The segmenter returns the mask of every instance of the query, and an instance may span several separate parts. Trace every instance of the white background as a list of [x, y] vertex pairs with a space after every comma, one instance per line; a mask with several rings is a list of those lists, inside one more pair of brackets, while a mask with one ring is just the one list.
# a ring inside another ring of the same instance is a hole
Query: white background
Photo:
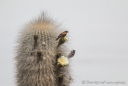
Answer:
[[[16, 86], [14, 77], [15, 73], [14, 66], [15, 68], [14, 61], [14, 55], [15, 57], [14, 50], [15, 42], [19, 31], [25, 23], [39, 16], [43, 10], [46, 11], [55, 19], [57, 19], [62, 22], [64, 27], [69, 30], [70, 36], [71, 41], [70, 48], [76, 50], [76, 55], [71, 59], [72, 71], [72, 75], [74, 80], [71, 86], [128, 86], [128, 0], [0, 0], [0, 86]], [[92, 82], [97, 81], [104, 81], [108, 82], [109, 81], [114, 82], [121, 81], [127, 84], [106, 84], [108, 83], [102, 84], [87, 84], [87, 80]], [[84, 84], [81, 83], [84, 79], [86, 83]]]

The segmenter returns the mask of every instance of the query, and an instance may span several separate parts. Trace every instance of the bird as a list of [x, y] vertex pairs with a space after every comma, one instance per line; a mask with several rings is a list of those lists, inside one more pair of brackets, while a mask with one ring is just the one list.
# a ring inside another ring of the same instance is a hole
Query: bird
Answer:
[[65, 31], [61, 33], [58, 37], [58, 38], [55, 39], [57, 40], [62, 37], [65, 37], [67, 35], [68, 31]]

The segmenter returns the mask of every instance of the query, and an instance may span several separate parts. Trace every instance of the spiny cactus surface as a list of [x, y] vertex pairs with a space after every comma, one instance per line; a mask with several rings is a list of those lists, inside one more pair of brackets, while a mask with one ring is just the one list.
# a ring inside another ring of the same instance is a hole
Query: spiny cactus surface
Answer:
[[66, 47], [61, 47], [67, 40], [68, 39], [66, 35], [62, 37], [58, 38], [60, 40], [56, 40], [58, 36], [62, 31], [60, 28], [60, 25], [58, 24], [43, 13], [38, 19], [33, 21], [28, 24], [22, 29], [18, 38], [18, 43], [16, 51], [16, 64], [17, 72], [16, 74], [17, 86], [69, 86], [72, 79], [69, 72], [69, 58], [73, 57], [74, 55], [73, 51], [69, 52], [68, 56]]

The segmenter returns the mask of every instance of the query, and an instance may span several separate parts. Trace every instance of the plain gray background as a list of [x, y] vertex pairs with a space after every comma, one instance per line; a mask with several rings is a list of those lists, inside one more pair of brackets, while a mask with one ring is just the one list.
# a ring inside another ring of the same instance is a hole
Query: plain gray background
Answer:
[[[128, 0], [0, 0], [0, 86], [16, 86], [14, 77], [15, 73], [14, 56], [15, 56], [14, 49], [15, 43], [19, 30], [22, 29], [23, 25], [29, 21], [39, 16], [43, 10], [48, 12], [54, 19], [57, 19], [62, 22], [66, 29], [68, 29], [70, 34], [70, 48], [76, 50], [76, 55], [71, 59], [72, 71], [72, 75], [74, 80], [71, 86], [128, 86]], [[87, 84], [88, 80], [93, 82], [96, 81], [114, 82], [121, 81], [126, 83], [124, 84], [106, 84], [108, 83], [102, 84]], [[85, 84], [82, 84], [83, 79], [85, 82]]]

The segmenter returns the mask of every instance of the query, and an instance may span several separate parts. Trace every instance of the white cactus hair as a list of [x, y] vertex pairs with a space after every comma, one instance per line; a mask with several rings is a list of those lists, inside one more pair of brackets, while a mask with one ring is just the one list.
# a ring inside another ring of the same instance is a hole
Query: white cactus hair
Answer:
[[[59, 65], [56, 65], [57, 61], [57, 56], [58, 52], [61, 52], [61, 54], [68, 56], [67, 53], [69, 50], [65, 46], [61, 45], [61, 46], [57, 48], [58, 41], [55, 40], [58, 35], [63, 31], [65, 30], [61, 29], [61, 24], [59, 24], [48, 16], [44, 11], [39, 18], [32, 21], [25, 25], [25, 26], [19, 33], [18, 42], [16, 48], [16, 58], [15, 56], [16, 62], [16, 70], [17, 68], [16, 76], [16, 80], [17, 86], [69, 86], [71, 81], [71, 77], [69, 71], [69, 65], [62, 67], [61, 66], [58, 70], [57, 67]], [[63, 73], [63, 79], [60, 83], [60, 80], [58, 80], [58, 77], [60, 73]]]

